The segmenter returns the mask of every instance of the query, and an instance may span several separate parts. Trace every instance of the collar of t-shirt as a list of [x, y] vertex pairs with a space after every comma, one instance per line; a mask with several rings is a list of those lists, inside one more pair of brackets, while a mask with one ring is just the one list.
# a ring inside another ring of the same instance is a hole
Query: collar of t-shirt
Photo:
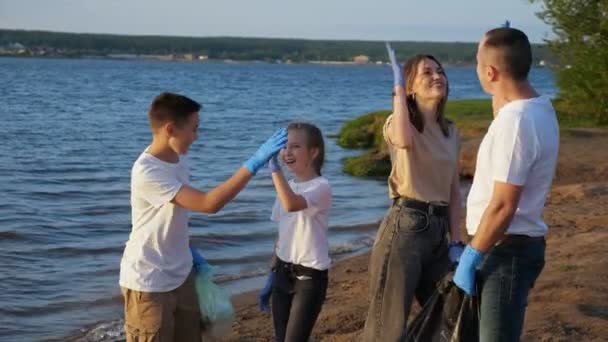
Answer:
[[150, 153], [149, 152], [150, 146], [148, 146], [144, 151], [144, 153], [145, 157], [153, 161], [154, 162], [164, 165], [168, 167], [178, 167], [184, 159], [186, 155], [178, 155], [178, 161], [175, 163], [165, 161], [157, 157]]
[[501, 114], [506, 113], [512, 112], [513, 109], [518, 108], [526, 104], [542, 103], [546, 103], [548, 99], [545, 95], [538, 95], [540, 96], [524, 99], [519, 99], [511, 101], [503, 106], [503, 107], [499, 109], [497, 117], [500, 117]]

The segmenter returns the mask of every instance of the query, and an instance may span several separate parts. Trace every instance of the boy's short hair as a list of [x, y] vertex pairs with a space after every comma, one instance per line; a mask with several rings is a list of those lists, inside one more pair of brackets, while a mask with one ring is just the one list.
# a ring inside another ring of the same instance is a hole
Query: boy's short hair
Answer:
[[202, 107], [199, 103], [185, 96], [168, 92], [163, 92], [154, 99], [148, 111], [149, 120], [152, 130], [155, 130], [166, 123], [171, 122], [178, 126], [180, 126], [186, 123], [190, 115], [196, 112], [199, 112]]
[[485, 36], [486, 37], [484, 45], [498, 50], [502, 56], [502, 63], [505, 69], [504, 72], [512, 77], [515, 81], [522, 81], [527, 78], [532, 64], [532, 55], [530, 43], [525, 33], [517, 29], [504, 27], [494, 29], [487, 32]]

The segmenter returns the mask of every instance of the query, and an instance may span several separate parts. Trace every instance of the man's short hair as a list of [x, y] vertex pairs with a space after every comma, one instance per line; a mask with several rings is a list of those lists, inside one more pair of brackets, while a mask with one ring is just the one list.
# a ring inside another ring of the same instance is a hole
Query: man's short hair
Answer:
[[527, 78], [532, 64], [532, 55], [530, 43], [525, 33], [517, 29], [504, 27], [491, 30], [486, 33], [484, 46], [496, 49], [502, 57], [502, 67], [506, 68], [503, 71], [517, 81], [522, 81]]
[[168, 92], [163, 92], [154, 99], [148, 111], [149, 121], [152, 128], [154, 130], [169, 122], [173, 122], [175, 125], [180, 126], [186, 123], [190, 115], [196, 112], [199, 112], [202, 107], [199, 103], [185, 96]]

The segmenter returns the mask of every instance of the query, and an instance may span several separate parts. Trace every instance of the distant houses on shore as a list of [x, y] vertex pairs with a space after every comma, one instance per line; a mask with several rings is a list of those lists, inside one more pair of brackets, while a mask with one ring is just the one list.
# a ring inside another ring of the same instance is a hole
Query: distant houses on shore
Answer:
[[111, 59], [121, 59], [125, 60], [136, 59], [152, 60], [165, 61], [205, 61], [209, 59], [207, 55], [198, 55], [190, 53], [185, 54], [110, 54], [102, 56]]
[[[83, 58], [90, 58], [128, 60], [178, 61], [197, 62], [204, 62], [209, 61], [231, 63], [247, 62], [246, 60], [238, 61], [231, 59], [211, 59], [206, 55], [191, 53], [149, 54], [121, 53], [108, 53], [106, 54], [89, 49], [65, 49], [42, 46], [34, 47], [28, 47], [23, 44], [18, 42], [0, 45], [0, 56], [32, 57]], [[355, 56], [349, 61], [315, 60], [304, 61], [305, 63], [335, 65], [381, 65], [387, 62], [380, 60], [372, 60], [368, 55], [360, 54]], [[275, 59], [270, 61], [272, 63], [283, 64], [292, 64], [292, 59]], [[541, 59], [536, 66], [543, 67], [548, 66], [547, 62]], [[262, 60], [258, 62], [269, 62], [269, 60]]]

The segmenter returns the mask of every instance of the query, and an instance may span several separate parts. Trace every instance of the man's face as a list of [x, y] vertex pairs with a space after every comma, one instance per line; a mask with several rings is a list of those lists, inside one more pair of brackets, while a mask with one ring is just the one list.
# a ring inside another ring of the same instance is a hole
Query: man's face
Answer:
[[485, 40], [485, 36], [479, 43], [476, 57], [477, 61], [477, 66], [476, 70], [479, 81], [482, 88], [485, 92], [489, 94], [493, 94], [492, 85], [492, 67], [488, 63], [488, 49], [484, 46]]

